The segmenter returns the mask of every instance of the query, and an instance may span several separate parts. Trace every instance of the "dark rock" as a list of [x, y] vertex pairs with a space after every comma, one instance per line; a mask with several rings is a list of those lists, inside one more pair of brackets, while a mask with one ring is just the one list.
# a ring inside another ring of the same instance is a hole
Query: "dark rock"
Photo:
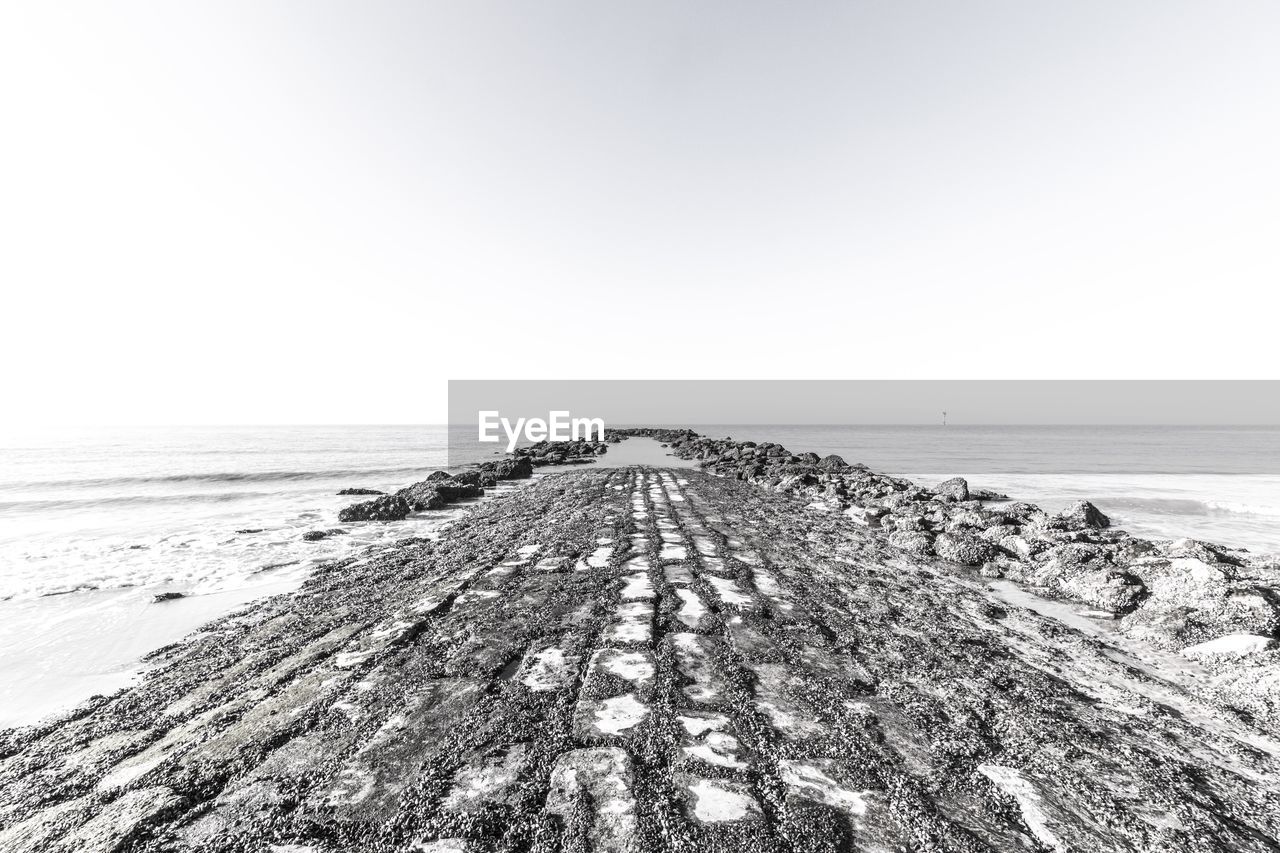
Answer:
[[427, 476], [423, 482], [433, 482], [452, 479], [452, 476], [448, 473], [444, 471], [436, 471]]
[[438, 481], [434, 484], [437, 494], [446, 502], [452, 502], [463, 499], [481, 497], [485, 491], [477, 484], [462, 483], [455, 480], [449, 481]]
[[848, 466], [844, 459], [838, 455], [832, 454], [822, 458], [822, 459], [816, 463], [819, 468], [827, 471], [844, 469]]
[[263, 532], [264, 528], [247, 528], [245, 529], [241, 529], [234, 531], [238, 534], [254, 534]]
[[395, 495], [406, 502], [411, 511], [432, 510], [442, 508], [447, 504], [447, 500], [440, 492], [443, 481], [435, 481], [425, 480], [397, 491]]
[[468, 471], [453, 475], [453, 481], [460, 484], [472, 486], [482, 486], [482, 473], [477, 471]]
[[184, 598], [186, 594], [179, 592], [170, 592], [156, 593], [153, 598], [153, 603], [157, 603]]
[[403, 497], [397, 494], [378, 498], [374, 500], [346, 507], [339, 514], [339, 520], [343, 522], [366, 521], [394, 521], [403, 520], [412, 510], [410, 503]]
[[533, 465], [527, 457], [516, 459], [508, 459], [497, 462], [494, 469], [495, 476], [500, 480], [523, 479], [531, 477], [533, 473]]
[[329, 534], [327, 531], [309, 531], [303, 534], [302, 539], [309, 542], [318, 541], [328, 538]]
[[607, 445], [602, 442], [591, 442], [583, 440], [549, 442], [544, 440], [525, 447], [517, 448], [514, 452], [517, 457], [529, 460], [534, 466], [590, 463], [594, 461], [596, 455], [607, 453]]
[[1047, 525], [1050, 529], [1077, 530], [1089, 528], [1096, 529], [1101, 529], [1109, 527], [1111, 523], [1109, 518], [1088, 501], [1081, 500], [1076, 502], [1062, 512], [1048, 519]]
[[282, 568], [294, 565], [296, 565], [301, 562], [299, 559], [290, 561], [268, 564], [264, 565], [257, 569], [254, 573], [259, 573], [276, 570]]
[[1006, 501], [1010, 499], [1008, 495], [991, 490], [979, 488], [969, 488], [968, 492], [969, 498], [981, 501]]
[[360, 488], [345, 488], [339, 491], [336, 495], [343, 496], [363, 496], [382, 495], [386, 493], [377, 489]]

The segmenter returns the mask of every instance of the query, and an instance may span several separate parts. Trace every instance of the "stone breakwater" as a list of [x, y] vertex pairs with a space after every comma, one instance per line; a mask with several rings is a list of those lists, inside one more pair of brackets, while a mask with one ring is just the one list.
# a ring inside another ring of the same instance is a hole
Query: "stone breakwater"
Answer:
[[[424, 480], [401, 489], [394, 493], [346, 507], [339, 514], [339, 520], [344, 523], [366, 521], [397, 521], [406, 518], [410, 512], [439, 509], [460, 500], [483, 497], [485, 487], [492, 487], [500, 480], [525, 479], [532, 476], [533, 466], [525, 457], [485, 463], [476, 470], [452, 475], [442, 471], [435, 472]], [[368, 490], [343, 490], [349, 494], [368, 494]]]
[[529, 445], [516, 448], [513, 455], [518, 459], [526, 459], [534, 466], [539, 467], [549, 465], [572, 464], [584, 464], [594, 462], [596, 457], [608, 453], [608, 443], [616, 443], [622, 440], [619, 436], [606, 437], [605, 441], [589, 441], [585, 440], [567, 441], [542, 441]]
[[1127, 633], [1170, 651], [1201, 647], [1202, 656], [1271, 647], [1280, 629], [1280, 562], [1275, 557], [1258, 558], [1243, 550], [1193, 540], [1151, 541], [1112, 528], [1110, 520], [1092, 504], [1082, 501], [1057, 514], [983, 490], [973, 489], [959, 476], [929, 487], [881, 474], [833, 455], [822, 458], [813, 453], [794, 454], [778, 444], [708, 438], [686, 429], [643, 428], [613, 431], [615, 435], [642, 435], [667, 443], [677, 457], [697, 460], [710, 472], [817, 502], [843, 512], [856, 522], [886, 535], [888, 543], [906, 553], [977, 568], [983, 576], [1025, 582], [1113, 614]]
[[1234, 713], [1180, 674], [1154, 675], [1146, 659], [994, 596], [980, 578], [889, 544], [883, 534], [794, 495], [700, 472], [633, 467], [553, 473], [464, 515], [432, 542], [417, 539], [324, 566], [297, 592], [260, 601], [155, 654], [142, 684], [32, 728], [0, 732], [0, 849], [8, 853], [420, 853], [424, 851], [843, 853], [850, 851], [1275, 852], [1280, 846], [1280, 743], [1253, 718]]
[[[398, 521], [417, 511], [439, 509], [457, 501], [484, 496], [484, 488], [495, 486], [498, 481], [525, 479], [532, 476], [534, 468], [552, 465], [592, 463], [597, 456], [607, 453], [607, 443], [581, 440], [561, 442], [543, 441], [516, 449], [511, 458], [479, 464], [474, 470], [451, 475], [439, 470], [423, 480], [388, 495], [373, 489], [349, 488], [339, 491], [339, 495], [376, 495], [380, 497], [346, 507], [339, 513], [339, 521], [344, 523], [370, 521]], [[614, 444], [622, 439], [613, 437]]]

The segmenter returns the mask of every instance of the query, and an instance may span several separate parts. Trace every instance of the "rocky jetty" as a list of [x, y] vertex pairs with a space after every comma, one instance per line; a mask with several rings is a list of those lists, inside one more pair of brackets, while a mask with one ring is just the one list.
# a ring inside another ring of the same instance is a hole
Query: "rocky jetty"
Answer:
[[533, 464], [529, 457], [518, 457], [491, 462], [486, 462], [479, 466], [478, 471], [481, 475], [490, 474], [497, 480], [511, 480], [526, 479], [533, 476]]
[[1177, 650], [1226, 635], [1241, 634], [1275, 637], [1280, 630], [1280, 561], [1256, 558], [1244, 551], [1190, 540], [1150, 541], [1113, 528], [1106, 515], [1084, 500], [1055, 515], [1028, 503], [995, 501], [992, 493], [973, 489], [959, 476], [930, 487], [877, 473], [833, 455], [822, 458], [813, 453], [794, 454], [779, 444], [707, 438], [690, 430], [651, 429], [616, 430], [619, 435], [643, 435], [669, 443], [676, 457], [696, 460], [709, 472], [822, 503], [885, 535], [890, 544], [916, 557], [933, 557], [978, 569], [984, 576], [1021, 581], [1115, 614], [1127, 631], [1168, 650]]
[[365, 496], [382, 495], [386, 493], [380, 490], [365, 488], [344, 488], [336, 494], [340, 496]]
[[[1239, 637], [1187, 651], [1197, 661], [1225, 661], [1213, 679], [1160, 659], [1004, 600], [973, 571], [888, 544], [885, 526], [871, 527], [817, 499], [839, 478], [850, 509], [881, 490], [879, 519], [916, 518], [928, 548], [967, 559], [972, 540], [1003, 549], [999, 542], [938, 523], [946, 516], [987, 511], [925, 490], [900, 504], [888, 500], [907, 491], [829, 459], [796, 462], [768, 447], [779, 466], [802, 464], [816, 482], [782, 490], [688, 469], [592, 468], [551, 474], [464, 514], [434, 542], [416, 539], [321, 566], [298, 592], [259, 601], [152, 655], [141, 684], [36, 726], [0, 733], [0, 849], [8, 853], [515, 853], [688, 853], [847, 853], [851, 851], [1170, 853], [1277, 850], [1280, 833], [1280, 722], [1261, 698], [1243, 714], [1222, 701], [1224, 679], [1243, 680], [1239, 655], [1280, 667], [1280, 653], [1266, 635]], [[1088, 511], [1034, 527], [1052, 534], [1111, 535]], [[1217, 565], [1216, 556], [1186, 545], [1186, 558]]]
[[582, 440], [574, 441], [544, 441], [517, 448], [515, 452], [515, 457], [526, 459], [533, 465], [539, 467], [548, 465], [581, 464], [595, 462], [595, 457], [607, 453], [607, 442], [595, 442]]
[[340, 522], [377, 521], [400, 521], [415, 511], [439, 509], [463, 499], [481, 497], [485, 490], [480, 484], [485, 478], [478, 473], [453, 476], [439, 470], [424, 480], [401, 489], [394, 493], [346, 507], [339, 514]]

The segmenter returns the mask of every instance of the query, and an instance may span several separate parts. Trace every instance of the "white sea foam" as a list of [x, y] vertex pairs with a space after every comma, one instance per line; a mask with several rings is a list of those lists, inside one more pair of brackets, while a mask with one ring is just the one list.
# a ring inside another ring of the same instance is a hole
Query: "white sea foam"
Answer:
[[[342, 488], [359, 487], [393, 491], [444, 467], [448, 460], [444, 430], [422, 428], [174, 428], [167, 430], [134, 429], [51, 434], [0, 448], [0, 565], [0, 600], [98, 589], [143, 588], [201, 594], [302, 579], [317, 565], [409, 537], [435, 538], [441, 526], [464, 512], [465, 502], [443, 510], [415, 513], [403, 522], [343, 524], [337, 518], [340, 509], [371, 497], [336, 495]], [[338, 529], [345, 532], [314, 542], [303, 541], [303, 533]], [[496, 492], [519, 487], [504, 483]]]

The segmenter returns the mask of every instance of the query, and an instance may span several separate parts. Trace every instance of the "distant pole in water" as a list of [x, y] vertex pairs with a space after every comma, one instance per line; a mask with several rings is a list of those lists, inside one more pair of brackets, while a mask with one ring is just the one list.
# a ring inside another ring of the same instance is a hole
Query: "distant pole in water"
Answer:
[[942, 424], [945, 428], [946, 424], [946, 420], [947, 414], [945, 410], [942, 413]]

